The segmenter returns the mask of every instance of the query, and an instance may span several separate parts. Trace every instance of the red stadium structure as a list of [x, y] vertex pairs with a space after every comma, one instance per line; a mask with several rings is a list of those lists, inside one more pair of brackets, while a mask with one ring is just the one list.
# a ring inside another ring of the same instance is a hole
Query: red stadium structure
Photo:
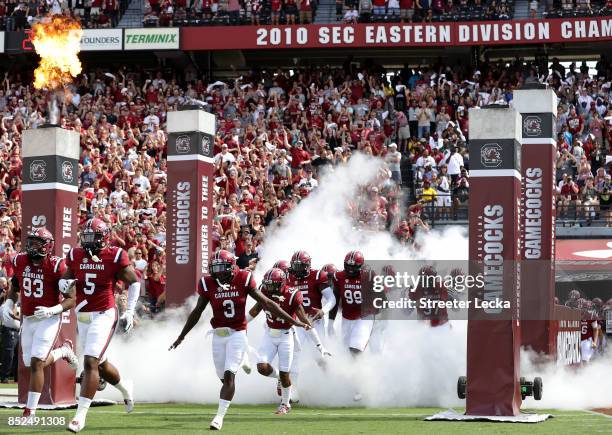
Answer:
[[522, 202], [521, 227], [521, 303], [522, 345], [547, 355], [553, 355], [556, 350], [556, 337], [552, 335], [552, 325], [554, 317], [554, 295], [555, 277], [554, 252], [555, 237], [554, 228], [555, 203], [553, 193], [555, 178], [556, 141], [554, 135], [557, 101], [554, 91], [543, 86], [537, 86], [540, 88], [517, 90], [512, 101], [515, 109], [521, 113], [522, 140], [521, 161]]
[[[77, 242], [77, 215], [76, 211], [79, 150], [79, 136], [76, 132], [63, 129], [55, 125], [47, 128], [39, 128], [25, 131], [22, 154], [23, 158], [23, 221], [28, 230], [40, 226], [46, 226], [53, 235], [55, 240], [54, 255], [62, 256]], [[67, 405], [76, 403], [74, 394], [76, 374], [66, 363], [57, 363], [45, 368], [45, 380], [40, 401], [40, 405]], [[68, 313], [63, 313], [61, 329], [55, 345], [56, 348], [67, 338], [76, 344], [76, 319], [73, 309]], [[26, 403], [29, 386], [29, 370], [24, 366], [20, 354], [19, 359], [19, 383], [18, 394], [20, 403]], [[23, 238], [28, 232], [23, 231]]]
[[469, 298], [487, 301], [503, 300], [511, 303], [509, 308], [478, 309], [473, 304], [470, 308], [468, 324], [466, 414], [482, 416], [516, 416], [520, 414], [521, 397], [520, 390], [520, 342], [521, 326], [516, 314], [520, 297], [520, 290], [518, 278], [520, 170], [520, 116], [514, 109], [499, 107], [480, 109], [473, 109], [469, 112], [471, 127], [470, 149], [471, 161], [470, 209], [469, 252], [471, 274], [485, 274], [485, 287]]
[[214, 167], [212, 158], [215, 141], [215, 116], [193, 107], [187, 107], [176, 112], [170, 112], [168, 118], [168, 131], [169, 135], [168, 150], [168, 218], [166, 251], [167, 255], [167, 287], [173, 290], [168, 293], [167, 303], [179, 305], [183, 303], [187, 297], [193, 295], [196, 284], [201, 275], [208, 272], [208, 261], [211, 250], [211, 232], [213, 215], [212, 196]]

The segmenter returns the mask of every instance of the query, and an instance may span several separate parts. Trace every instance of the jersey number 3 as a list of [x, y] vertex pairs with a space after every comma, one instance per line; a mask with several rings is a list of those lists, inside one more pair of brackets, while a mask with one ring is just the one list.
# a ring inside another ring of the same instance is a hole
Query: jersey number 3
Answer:
[[228, 299], [223, 302], [224, 311], [223, 311], [226, 318], [233, 318], [235, 315], [235, 310], [233, 301]]
[[93, 294], [95, 290], [95, 283], [92, 281], [97, 278], [97, 274], [91, 273], [86, 273], [85, 276], [85, 285], [83, 290], [84, 294], [89, 295]]
[[43, 281], [40, 279], [32, 279], [25, 277], [22, 284], [24, 292], [24, 296], [29, 297], [31, 296], [35, 298], [41, 298], [43, 295]]

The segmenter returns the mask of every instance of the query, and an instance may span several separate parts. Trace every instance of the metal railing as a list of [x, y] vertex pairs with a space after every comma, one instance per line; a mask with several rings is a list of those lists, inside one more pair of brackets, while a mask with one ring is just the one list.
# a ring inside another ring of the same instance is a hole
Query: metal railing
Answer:
[[[437, 198], [432, 201], [422, 203], [423, 207], [421, 218], [432, 227], [439, 225], [467, 225], [468, 221], [469, 199], [462, 203], [454, 194], [442, 195], [438, 194]], [[612, 227], [612, 209], [602, 210], [599, 206], [591, 205], [584, 205], [570, 204], [566, 206], [558, 206], [556, 210], [556, 225], [564, 227]], [[450, 197], [450, 206], [445, 206], [439, 205], [438, 199], [442, 196], [446, 196]]]

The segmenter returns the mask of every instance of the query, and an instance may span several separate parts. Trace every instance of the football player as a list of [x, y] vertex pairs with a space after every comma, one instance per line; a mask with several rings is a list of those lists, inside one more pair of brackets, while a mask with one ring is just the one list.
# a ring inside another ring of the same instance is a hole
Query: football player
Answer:
[[583, 298], [579, 298], [577, 305], [581, 312], [581, 358], [583, 363], [588, 363], [594, 355], [595, 351], [598, 347], [598, 342], [600, 334], [600, 329], [598, 320], [596, 315], [592, 310], [592, 301]]
[[[419, 270], [419, 274], [425, 282], [424, 284], [417, 286], [414, 292], [410, 292], [410, 298], [416, 301], [416, 306], [417, 318], [421, 321], [429, 322], [431, 327], [440, 327], [450, 328], [450, 324], [448, 321], [448, 312], [446, 307], [441, 307], [436, 304], [441, 301], [445, 302], [452, 298], [449, 294], [448, 290], [444, 285], [437, 281], [439, 277], [435, 269], [431, 266], [424, 266]], [[423, 307], [420, 303], [421, 300], [432, 303], [432, 305]]]
[[[302, 250], [294, 252], [289, 265], [289, 272], [287, 284], [301, 293], [303, 298], [303, 306], [306, 313], [313, 322], [313, 329], [308, 331], [298, 329], [298, 345], [294, 347], [293, 365], [291, 370], [294, 383], [297, 387], [299, 372], [301, 349], [300, 343], [304, 343], [307, 339], [312, 342], [323, 358], [331, 355], [322, 344], [320, 337], [325, 336], [326, 332], [327, 315], [336, 304], [336, 299], [332, 289], [326, 272], [311, 268], [311, 256], [306, 252]], [[294, 395], [297, 400], [297, 388], [295, 388]]]
[[[259, 359], [257, 366], [258, 372], [265, 376], [279, 378], [281, 385], [281, 402], [275, 414], [283, 415], [288, 413], [291, 408], [291, 384], [290, 374], [293, 359], [295, 343], [295, 332], [291, 325], [282, 319], [275, 316], [270, 312], [266, 310], [266, 319], [267, 327], [258, 351]], [[265, 296], [274, 301], [293, 318], [297, 318], [306, 324], [310, 324], [303, 307], [303, 294], [299, 291], [288, 286], [285, 273], [280, 268], [273, 268], [265, 273], [262, 283], [261, 291]], [[248, 320], [255, 318], [262, 309], [261, 304], [256, 303], [249, 312]], [[278, 353], [279, 369], [278, 370], [270, 364]]]
[[62, 313], [75, 306], [75, 287], [66, 288], [64, 293], [60, 293], [58, 282], [67, 268], [63, 259], [52, 255], [54, 244], [53, 236], [45, 227], [32, 230], [26, 237], [25, 253], [20, 253], [13, 258], [14, 273], [6, 300], [2, 307], [2, 314], [4, 319], [11, 315], [18, 297], [21, 301], [22, 324], [20, 335], [23, 362], [30, 370], [29, 390], [23, 416], [29, 417], [35, 414], [44, 383], [44, 368], [61, 359], [67, 361], [71, 368], [77, 370], [78, 360], [72, 349], [72, 344], [68, 339], [61, 347], [51, 350], [58, 338], [62, 322]]
[[[123, 381], [116, 367], [110, 363], [106, 357], [106, 352], [115, 330], [118, 320], [122, 321], [124, 330], [127, 334], [132, 329], [135, 307], [140, 295], [140, 283], [125, 250], [110, 245], [110, 229], [104, 221], [94, 217], [86, 222], [80, 237], [80, 245], [70, 250], [66, 259], [68, 267], [60, 283], [60, 290], [68, 288], [76, 281], [76, 306], [78, 337], [83, 349], [84, 359], [84, 370], [76, 414], [67, 427], [69, 431], [77, 433], [85, 427], [87, 413], [96, 391], [101, 377], [121, 392], [128, 413], [133, 410], [133, 395], [132, 386]], [[127, 308], [123, 315], [118, 319], [118, 310], [115, 303], [114, 286], [119, 279], [129, 286]]]
[[[354, 357], [358, 357], [366, 348], [370, 339], [374, 323], [374, 317], [375, 311], [372, 304], [372, 292], [373, 272], [364, 268], [365, 261], [363, 254], [359, 251], [351, 251], [344, 257], [344, 269], [335, 273], [333, 279], [334, 288], [339, 296], [339, 303], [342, 314], [342, 335], [344, 344]], [[354, 396], [355, 401], [361, 400], [361, 394], [357, 391]]]
[[213, 314], [211, 322], [214, 332], [212, 346], [212, 353], [217, 375], [222, 383], [217, 414], [210, 423], [210, 429], [221, 430], [225, 416], [233, 398], [235, 389], [235, 374], [241, 365], [248, 348], [246, 332], [247, 327], [246, 304], [247, 295], [251, 296], [264, 310], [292, 325], [309, 328], [308, 324], [293, 318], [275, 303], [258, 290], [251, 272], [237, 269], [235, 256], [226, 250], [219, 250], [210, 259], [210, 275], [205, 275], [198, 281], [197, 290], [199, 297], [195, 307], [190, 314], [179, 336], [170, 347], [170, 351], [180, 345], [190, 331], [198, 322], [206, 306], [210, 303]]

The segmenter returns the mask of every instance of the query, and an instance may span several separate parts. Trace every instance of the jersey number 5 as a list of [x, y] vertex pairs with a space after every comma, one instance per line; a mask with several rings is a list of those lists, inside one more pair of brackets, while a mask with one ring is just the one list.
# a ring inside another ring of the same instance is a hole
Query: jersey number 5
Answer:
[[235, 314], [235, 310], [233, 301], [231, 300], [225, 300], [223, 303], [224, 310], [224, 314], [226, 318], [233, 318]]
[[97, 274], [91, 273], [86, 273], [85, 276], [85, 286], [83, 292], [88, 295], [90, 295], [94, 293], [95, 289], [95, 283], [92, 281], [97, 278]]
[[31, 296], [35, 298], [41, 298], [43, 295], [43, 281], [40, 279], [33, 279], [25, 277], [22, 284], [24, 292], [24, 296], [29, 297]]

